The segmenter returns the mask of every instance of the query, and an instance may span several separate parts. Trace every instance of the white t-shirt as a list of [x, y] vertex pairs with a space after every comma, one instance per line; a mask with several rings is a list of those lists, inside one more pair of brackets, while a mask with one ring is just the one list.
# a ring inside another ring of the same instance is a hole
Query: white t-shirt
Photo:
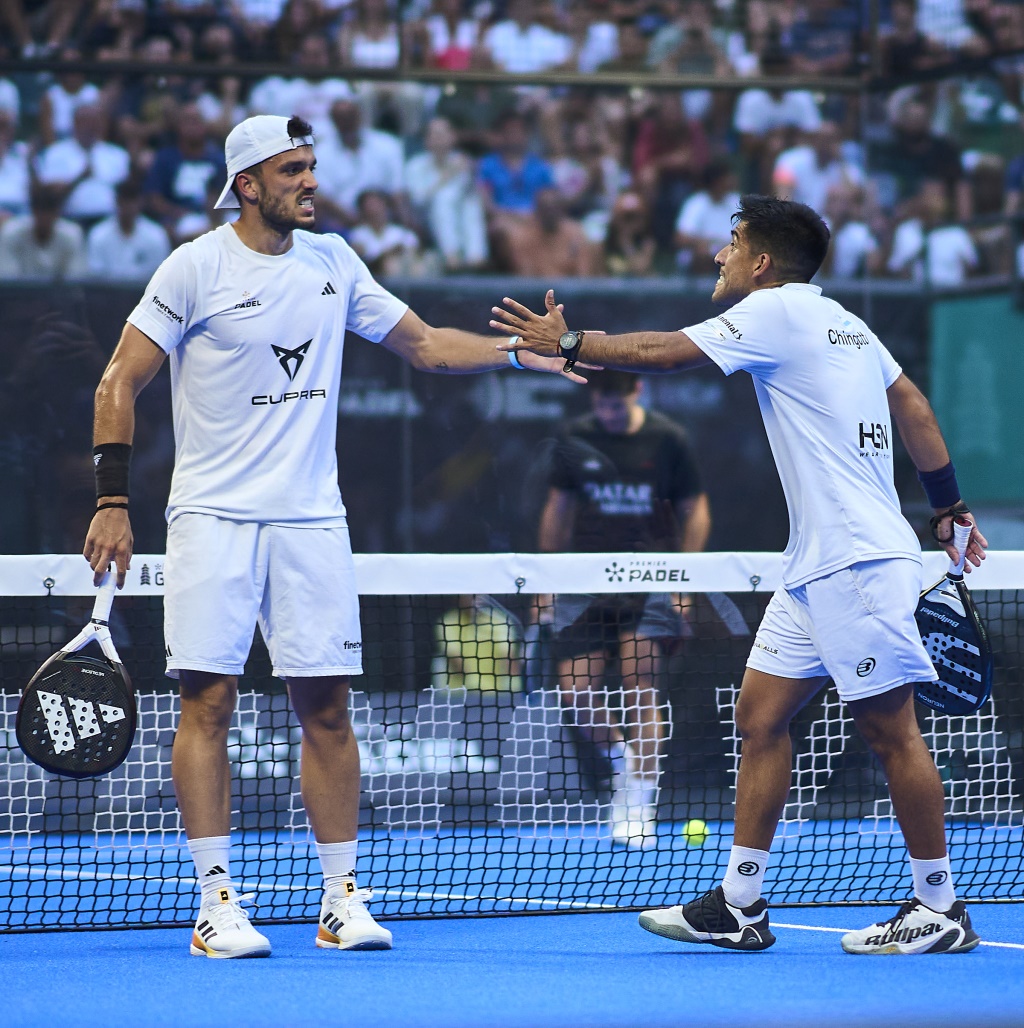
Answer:
[[708, 253], [714, 257], [722, 247], [730, 241], [733, 215], [738, 211], [740, 204], [740, 196], [736, 193], [727, 193], [716, 203], [707, 191], [700, 191], [689, 197], [682, 205], [674, 228], [679, 233], [711, 240]]
[[89, 175], [72, 190], [65, 203], [64, 215], [74, 218], [102, 217], [113, 213], [115, 209], [115, 186], [128, 177], [131, 164], [128, 152], [115, 144], [103, 141], [96, 142], [87, 151], [74, 137], [57, 141], [40, 154], [37, 165], [38, 178], [46, 184], [72, 182], [88, 169]]
[[88, 232], [87, 243], [89, 271], [91, 275], [112, 280], [131, 281], [147, 281], [171, 252], [170, 240], [162, 226], [142, 216], [138, 217], [129, 236], [123, 235], [117, 217], [113, 216], [98, 223]]
[[770, 131], [783, 127], [795, 127], [807, 132], [817, 131], [821, 124], [821, 115], [812, 93], [804, 90], [787, 91], [778, 99], [764, 89], [749, 89], [742, 92], [737, 100], [733, 121], [734, 127], [738, 132], [762, 136]]
[[824, 166], [820, 166], [815, 148], [805, 144], [783, 151], [778, 157], [774, 166], [773, 179], [777, 189], [777, 195], [785, 195], [797, 202], [806, 204], [822, 215], [825, 211], [828, 194], [833, 187], [846, 183], [859, 184], [863, 183], [863, 174], [856, 165], [845, 161], [833, 161]]
[[360, 131], [359, 147], [353, 151], [344, 145], [336, 132], [332, 131], [316, 142], [317, 169], [316, 174], [322, 194], [348, 210], [354, 210], [358, 196], [363, 191], [372, 187], [395, 195], [403, 190], [405, 157], [401, 140], [387, 132], [365, 128]]
[[888, 270], [899, 273], [910, 268], [914, 281], [925, 282], [934, 287], [949, 287], [963, 284], [969, 271], [978, 266], [979, 258], [974, 242], [967, 230], [957, 225], [942, 226], [926, 232], [920, 219], [913, 218], [901, 223], [894, 232], [892, 249], [887, 264]]
[[878, 244], [868, 225], [862, 222], [852, 221], [843, 225], [832, 237], [832, 275], [836, 277], [853, 277], [863, 273], [865, 259], [878, 250]]
[[892, 449], [893, 437], [886, 391], [901, 375], [901, 368], [865, 323], [809, 284], [791, 284], [756, 291], [719, 316], [683, 330], [727, 375], [743, 369], [750, 373], [787, 501], [791, 534], [783, 559], [783, 582], [789, 590], [860, 561], [892, 557], [921, 558], [919, 541], [901, 513], [893, 477]]
[[488, 30], [484, 40], [485, 46], [495, 63], [506, 72], [524, 74], [543, 71], [565, 63], [572, 55], [572, 43], [568, 36], [553, 31], [540, 24], [532, 24], [524, 31], [515, 21], [506, 20], [497, 23]]
[[168, 522], [181, 512], [204, 512], [238, 520], [317, 527], [344, 523], [345, 509], [339, 492], [335, 446], [339, 386], [345, 330], [379, 343], [401, 319], [408, 307], [376, 283], [362, 262], [341, 237], [294, 231], [292, 249], [280, 256], [263, 255], [247, 248], [229, 224], [179, 247], [159, 268], [128, 320], [170, 355], [176, 459], [167, 514]]

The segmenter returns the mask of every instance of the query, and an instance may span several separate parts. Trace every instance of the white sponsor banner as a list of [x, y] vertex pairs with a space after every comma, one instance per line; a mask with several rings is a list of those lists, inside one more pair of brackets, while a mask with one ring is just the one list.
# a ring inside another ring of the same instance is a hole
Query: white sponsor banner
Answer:
[[[511, 594], [559, 592], [600, 593], [657, 592], [772, 592], [781, 584], [781, 554], [729, 552], [725, 553], [463, 554], [356, 554], [355, 559], [360, 593], [367, 595], [439, 595], [469, 593]], [[88, 596], [93, 593], [92, 572], [80, 554], [39, 554], [0, 556], [0, 596]], [[990, 551], [985, 562], [965, 579], [973, 590], [1024, 589], [1024, 551]], [[162, 595], [166, 583], [163, 554], [135, 554], [124, 586], [123, 595]], [[921, 586], [937, 581], [949, 565], [942, 552], [925, 553]]]

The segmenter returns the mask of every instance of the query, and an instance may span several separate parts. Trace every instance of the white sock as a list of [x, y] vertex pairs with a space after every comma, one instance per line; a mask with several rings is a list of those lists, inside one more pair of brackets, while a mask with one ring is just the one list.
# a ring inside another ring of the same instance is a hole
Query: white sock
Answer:
[[950, 861], [947, 854], [943, 858], [928, 860], [909, 858], [912, 872], [915, 896], [927, 907], [937, 912], [947, 912], [956, 900], [951, 874]]
[[722, 883], [726, 900], [733, 906], [745, 908], [760, 898], [765, 873], [770, 855], [768, 851], [732, 845], [727, 871]]
[[316, 842], [317, 849], [324, 878], [325, 890], [330, 891], [341, 884], [343, 879], [355, 876], [358, 840], [352, 840], [344, 842], [327, 844]]
[[201, 891], [201, 901], [205, 903], [219, 898], [219, 891], [231, 884], [230, 865], [230, 836], [219, 836], [188, 840], [188, 846], [196, 868], [196, 874]]

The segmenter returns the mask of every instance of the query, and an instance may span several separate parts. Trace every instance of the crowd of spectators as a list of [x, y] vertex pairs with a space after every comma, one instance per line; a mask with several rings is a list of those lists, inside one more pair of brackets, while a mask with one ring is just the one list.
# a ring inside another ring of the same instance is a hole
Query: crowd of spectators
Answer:
[[[212, 209], [225, 175], [222, 141], [232, 125], [250, 113], [299, 114], [314, 126], [317, 140], [318, 230], [341, 232], [378, 274], [424, 275], [480, 271], [542, 276], [710, 274], [742, 191], [772, 192], [811, 204], [827, 218], [835, 236], [826, 272], [845, 277], [876, 274], [952, 287], [971, 275], [1009, 272], [1015, 250], [1007, 217], [1021, 213], [1024, 188], [1024, 4], [1004, 0], [880, 0], [881, 31], [869, 33], [864, 0], [270, 0], [0, 0], [0, 58], [43, 57], [52, 71], [16, 71], [0, 78], [0, 277], [146, 279], [173, 247], [223, 223], [230, 213]], [[632, 87], [548, 86], [459, 81], [466, 71], [617, 73], [632, 76]], [[919, 83], [864, 95], [826, 91], [828, 77], [865, 75], [869, 68], [886, 77], [928, 72]], [[101, 62], [131, 60], [155, 70], [84, 75], [68, 64], [82, 58]], [[706, 76], [729, 89], [658, 87], [663, 75]], [[253, 60], [276, 65], [280, 73], [259, 78], [237, 73]], [[401, 69], [445, 71], [446, 83], [402, 78]], [[822, 90], [782, 88], [793, 77], [821, 78]], [[754, 75], [768, 88], [742, 87]], [[366, 79], [364, 71], [397, 73]]]

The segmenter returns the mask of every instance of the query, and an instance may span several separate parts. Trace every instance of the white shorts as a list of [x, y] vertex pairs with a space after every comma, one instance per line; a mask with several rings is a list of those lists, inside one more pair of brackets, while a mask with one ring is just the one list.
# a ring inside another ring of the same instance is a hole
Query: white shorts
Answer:
[[938, 679], [923, 644], [914, 617], [920, 591], [920, 565], [909, 559], [895, 558], [861, 562], [791, 590], [779, 589], [770, 600], [757, 634], [746, 666], [777, 676], [795, 679], [831, 676], [842, 700], [849, 702], [880, 694], [905, 684]]
[[347, 527], [299, 528], [235, 521], [207, 514], [183, 513], [174, 518], [168, 529], [165, 575], [165, 637], [168, 675], [177, 679], [180, 668], [229, 675], [241, 675], [250, 651], [257, 621], [266, 642], [276, 677], [291, 678], [362, 674], [362, 645], [354, 567]]

